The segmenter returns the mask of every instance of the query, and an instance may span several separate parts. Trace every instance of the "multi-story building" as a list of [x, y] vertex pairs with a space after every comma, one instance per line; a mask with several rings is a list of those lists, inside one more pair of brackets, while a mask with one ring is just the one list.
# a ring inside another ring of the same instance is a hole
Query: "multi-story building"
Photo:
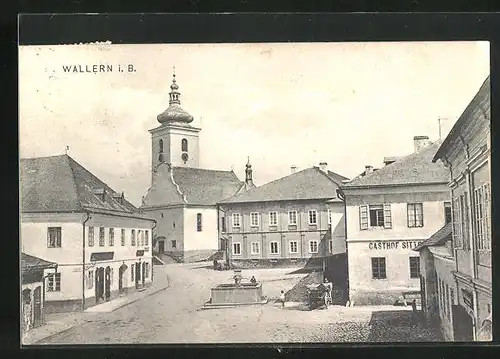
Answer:
[[156, 220], [158, 224], [156, 229], [155, 250], [161, 257], [165, 253], [179, 260], [186, 262], [208, 259], [220, 249], [218, 230], [221, 219], [216, 205], [218, 201], [254, 187], [251, 167], [248, 162], [245, 182], [240, 181], [234, 172], [199, 168], [200, 158], [199, 133], [201, 129], [191, 125], [194, 118], [180, 106], [180, 92], [174, 75], [170, 94], [169, 107], [156, 118], [161, 125], [150, 130], [152, 145], [152, 183], [143, 200], [141, 210]]
[[455, 264], [451, 239], [452, 235], [451, 212], [446, 219], [447, 224], [439, 230], [432, 236], [414, 249], [420, 253], [420, 260], [422, 312], [427, 323], [434, 328], [440, 328], [442, 337], [446, 341], [454, 341], [452, 310], [456, 295], [456, 287], [453, 272], [455, 268]]
[[20, 163], [21, 225], [21, 242], [22, 252], [58, 264], [58, 273], [45, 272], [46, 302], [46, 312], [83, 309], [125, 293], [131, 289], [141, 287], [152, 282], [152, 256], [151, 243], [154, 220], [140, 214], [134, 206], [125, 199], [123, 193], [117, 193], [68, 155], [22, 159]]
[[[341, 269], [345, 254], [344, 205], [336, 191], [347, 178], [328, 170], [325, 162], [318, 167], [312, 167], [296, 172], [292, 167], [292, 174], [221, 201], [220, 206], [225, 218], [225, 224], [220, 228], [222, 237], [227, 239], [227, 252], [230, 260], [234, 265], [267, 266], [289, 264], [303, 264], [313, 259], [318, 259], [318, 265], [323, 266], [322, 259], [338, 255]], [[328, 262], [332, 264], [331, 257]]]
[[453, 251], [455, 263], [454, 277], [455, 283], [454, 287], [456, 295], [452, 298], [453, 308], [452, 314], [453, 322], [454, 340], [491, 340], [491, 331], [480, 328], [491, 328], [492, 296], [491, 237], [490, 142], [491, 113], [490, 106], [490, 78], [488, 77], [484, 82], [478, 92], [461, 115], [433, 158], [433, 162], [445, 163], [449, 171], [451, 194], [453, 205]]
[[342, 187], [346, 205], [346, 234], [349, 280], [349, 300], [357, 304], [392, 304], [402, 296], [403, 292], [420, 290], [420, 268], [418, 252], [411, 250], [430, 237], [445, 224], [446, 215], [451, 211], [448, 187], [448, 173], [444, 165], [431, 161], [441, 142], [430, 143], [428, 136], [414, 136], [414, 154], [385, 161], [386, 165], [374, 171], [372, 166], [366, 166], [365, 172]]

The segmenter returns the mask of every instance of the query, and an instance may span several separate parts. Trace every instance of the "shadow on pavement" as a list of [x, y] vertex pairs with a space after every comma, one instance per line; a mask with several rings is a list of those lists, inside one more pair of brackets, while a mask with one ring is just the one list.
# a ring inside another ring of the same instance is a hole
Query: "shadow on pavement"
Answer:
[[420, 317], [413, 317], [413, 311], [399, 310], [393, 311], [373, 311], [369, 325], [370, 327], [370, 333], [367, 342], [437, 342], [442, 341], [441, 333], [431, 328], [424, 326]]

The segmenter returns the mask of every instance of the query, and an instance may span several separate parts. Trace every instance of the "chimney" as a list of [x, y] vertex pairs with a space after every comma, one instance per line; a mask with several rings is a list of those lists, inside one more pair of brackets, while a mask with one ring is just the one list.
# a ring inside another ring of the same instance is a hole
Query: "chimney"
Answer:
[[430, 141], [428, 136], [414, 136], [414, 152], [417, 152], [428, 145], [429, 145]]
[[365, 175], [367, 175], [373, 172], [373, 166], [369, 165], [366, 165], [365, 168]]
[[325, 162], [320, 162], [319, 165], [320, 170], [326, 173], [327, 173], [327, 163]]
[[395, 162], [398, 158], [394, 156], [389, 156], [391, 157], [384, 157], [383, 162], [386, 167], [388, 165]]
[[296, 173], [297, 170], [297, 166], [293, 165], [290, 167], [290, 173], [292, 174]]

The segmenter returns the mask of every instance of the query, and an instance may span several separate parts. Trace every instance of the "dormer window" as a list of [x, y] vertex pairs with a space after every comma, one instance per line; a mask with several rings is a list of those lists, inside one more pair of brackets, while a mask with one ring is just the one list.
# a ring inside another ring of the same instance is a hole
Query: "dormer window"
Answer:
[[99, 188], [101, 189], [94, 189], [93, 191], [94, 195], [96, 195], [101, 201], [105, 202], [106, 190], [103, 188]]
[[187, 139], [183, 138], [181, 142], [181, 151], [184, 152], [188, 152], [188, 143]]

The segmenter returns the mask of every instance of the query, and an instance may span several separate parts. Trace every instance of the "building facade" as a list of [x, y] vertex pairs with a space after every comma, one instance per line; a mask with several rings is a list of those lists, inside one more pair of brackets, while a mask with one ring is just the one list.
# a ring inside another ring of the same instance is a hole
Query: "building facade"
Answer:
[[421, 292], [422, 300], [422, 312], [427, 323], [434, 328], [440, 328], [441, 333], [444, 341], [454, 341], [453, 324], [453, 304], [457, 293], [453, 273], [455, 265], [451, 240], [452, 232], [451, 215], [447, 220], [447, 224], [427, 240], [414, 249], [420, 253]]
[[158, 222], [154, 244], [155, 254], [159, 257], [166, 255], [185, 262], [208, 259], [215, 255], [220, 250], [219, 226], [222, 219], [217, 207], [218, 201], [254, 187], [250, 162], [247, 166], [245, 182], [240, 181], [234, 172], [199, 168], [200, 158], [199, 133], [202, 129], [191, 126], [194, 117], [180, 107], [180, 94], [175, 75], [171, 87], [169, 107], [156, 118], [161, 125], [150, 130], [152, 145], [152, 183], [143, 199], [141, 210]]
[[445, 220], [451, 209], [449, 194], [447, 186], [448, 176], [445, 166], [430, 162], [440, 143], [430, 143], [427, 136], [415, 136], [414, 141], [415, 150], [413, 154], [388, 161], [381, 169], [374, 170], [372, 166], [367, 166], [365, 172], [342, 187], [346, 205], [346, 236], [349, 274], [349, 300], [360, 305], [367, 304], [392, 304], [400, 298], [404, 292], [420, 291], [420, 263], [419, 254], [412, 250], [430, 237], [445, 224]]
[[114, 191], [90, 172], [67, 155], [59, 156], [21, 159], [21, 246], [24, 253], [42, 258], [58, 265], [58, 273], [46, 273], [46, 311], [50, 312], [80, 310], [150, 284], [152, 280], [152, 230], [155, 224], [154, 220], [143, 215], [120, 194]]
[[45, 299], [44, 272], [50, 270], [57, 273], [57, 264], [46, 261], [40, 258], [21, 253], [21, 328], [23, 337], [29, 330], [44, 324], [45, 318]]
[[491, 124], [490, 95], [490, 78], [488, 77], [460, 117], [435, 155], [433, 161], [443, 163], [447, 166], [451, 179], [449, 184], [453, 206], [453, 224], [452, 228], [455, 265], [454, 275], [456, 294], [453, 304], [454, 334], [455, 340], [491, 340], [491, 332], [480, 330], [485, 326], [491, 326], [492, 299], [491, 246], [491, 215], [490, 132]]
[[[232, 264], [238, 266], [265, 266], [314, 264], [320, 267], [337, 265], [342, 273], [337, 273], [341, 277], [346, 276], [342, 264], [345, 258], [344, 204], [335, 191], [346, 178], [326, 169], [326, 162], [319, 167], [308, 168], [221, 201], [220, 207], [225, 217], [225, 223], [221, 228], [221, 235], [227, 242], [227, 255]], [[332, 260], [337, 255], [339, 264]]]

